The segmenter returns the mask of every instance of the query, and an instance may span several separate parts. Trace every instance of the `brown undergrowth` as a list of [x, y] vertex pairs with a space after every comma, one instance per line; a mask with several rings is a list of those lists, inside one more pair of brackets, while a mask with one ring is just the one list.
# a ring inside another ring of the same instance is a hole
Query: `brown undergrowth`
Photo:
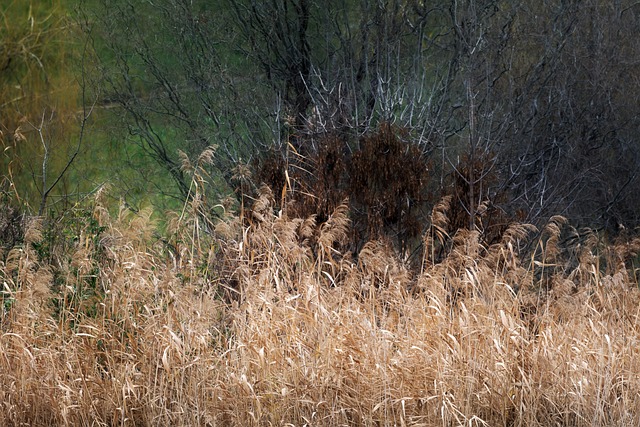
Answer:
[[[449, 236], [447, 198], [435, 207], [425, 239], [421, 270], [409, 269], [384, 241], [369, 241], [356, 256], [341, 250], [351, 228], [346, 200], [320, 225], [314, 217], [290, 219], [273, 209], [273, 195], [265, 188], [243, 219], [227, 211], [217, 222], [203, 220], [207, 202], [195, 196], [183, 211], [170, 216], [166, 239], [159, 239], [149, 212], [108, 214], [98, 199], [67, 244], [50, 248], [43, 257], [44, 223], [34, 220], [27, 225], [23, 244], [8, 251], [0, 266], [3, 308], [0, 341], [0, 425], [217, 426], [309, 425], [490, 426], [628, 426], [640, 424], [640, 294], [631, 262], [640, 244], [637, 239], [604, 246], [596, 233], [571, 229], [564, 218], [554, 216], [543, 230], [517, 223], [509, 227], [498, 242], [487, 247], [478, 231], [460, 230]], [[194, 178], [194, 193], [202, 181]]]

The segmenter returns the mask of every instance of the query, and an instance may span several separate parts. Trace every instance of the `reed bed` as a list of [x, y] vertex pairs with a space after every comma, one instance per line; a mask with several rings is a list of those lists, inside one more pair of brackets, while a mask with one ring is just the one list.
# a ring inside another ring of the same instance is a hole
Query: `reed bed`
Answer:
[[634, 258], [638, 240], [602, 247], [595, 235], [588, 235], [569, 250], [561, 244], [567, 221], [557, 216], [540, 232], [526, 225], [512, 225], [498, 244], [484, 246], [480, 232], [459, 231], [450, 237], [446, 224], [446, 200], [434, 209], [431, 227], [424, 239], [421, 269], [412, 268], [382, 240], [367, 243], [356, 256], [340, 250], [350, 228], [346, 206], [340, 206], [326, 223], [316, 225], [315, 218], [295, 219], [274, 212], [266, 191], [243, 218], [229, 214], [215, 222], [201, 219], [197, 197], [186, 210], [171, 217], [164, 242], [157, 238], [150, 212], [109, 214], [97, 203], [91, 214], [101, 233], [83, 228], [66, 251], [43, 261], [34, 248], [42, 239], [42, 224], [33, 220], [27, 228], [24, 244], [3, 254], [0, 270], [4, 305], [0, 343], [0, 425], [183, 426], [640, 426], [640, 291], [629, 261]]

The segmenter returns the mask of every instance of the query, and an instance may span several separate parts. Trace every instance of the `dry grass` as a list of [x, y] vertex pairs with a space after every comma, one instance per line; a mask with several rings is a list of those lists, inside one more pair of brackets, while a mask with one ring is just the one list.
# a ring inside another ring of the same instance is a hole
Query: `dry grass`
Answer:
[[[369, 242], [356, 257], [340, 252], [340, 242], [350, 230], [345, 205], [320, 226], [313, 219], [291, 219], [272, 213], [270, 195], [265, 192], [245, 221], [228, 214], [213, 229], [202, 221], [200, 200], [170, 219], [168, 244], [157, 243], [149, 213], [109, 215], [97, 204], [92, 216], [104, 229], [97, 242], [87, 229], [77, 237], [73, 251], [50, 266], [41, 261], [31, 245], [42, 239], [42, 224], [31, 222], [23, 246], [9, 251], [0, 267], [5, 302], [0, 340], [0, 426], [103, 425], [251, 426], [280, 425], [338, 426], [342, 425], [411, 426], [635, 426], [640, 424], [640, 295], [636, 279], [624, 265], [638, 247], [638, 241], [601, 248], [593, 235], [578, 235], [579, 244], [563, 247], [563, 234], [572, 233], [561, 217], [553, 218], [538, 239], [531, 226], [515, 225], [507, 230], [501, 243], [485, 248], [478, 232], [459, 231], [454, 237], [447, 234], [446, 202], [436, 207], [432, 230], [426, 235], [422, 271], [411, 273], [384, 242]], [[93, 293], [85, 291], [90, 282], [96, 286]]]

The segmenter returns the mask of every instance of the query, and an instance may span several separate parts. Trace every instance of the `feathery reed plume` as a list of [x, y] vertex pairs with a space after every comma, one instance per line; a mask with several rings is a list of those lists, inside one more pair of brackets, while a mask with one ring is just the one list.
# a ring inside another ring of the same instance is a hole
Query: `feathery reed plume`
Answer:
[[346, 198], [333, 212], [326, 221], [320, 227], [317, 242], [321, 252], [327, 257], [324, 259], [331, 259], [331, 254], [334, 249], [334, 243], [343, 244], [346, 242], [348, 236], [350, 220], [348, 215], [349, 209], [348, 201]]
[[241, 202], [241, 207], [240, 216], [243, 216], [245, 207], [246, 199], [250, 194], [254, 194], [256, 190], [253, 178], [253, 174], [251, 168], [247, 165], [243, 163], [240, 163], [232, 169], [231, 183], [236, 187], [233, 190], [236, 196]]
[[423, 269], [429, 264], [435, 263], [442, 258], [446, 245], [450, 238], [448, 231], [449, 219], [447, 215], [449, 211], [452, 199], [451, 195], [443, 197], [433, 208], [431, 215], [431, 223], [424, 236], [424, 254]]
[[556, 258], [560, 253], [560, 249], [559, 245], [562, 228], [568, 221], [564, 216], [556, 215], [551, 217], [545, 226], [542, 231], [542, 236], [546, 238], [546, 239], [543, 249], [542, 262], [550, 261], [554, 263]]
[[270, 218], [273, 216], [272, 210], [273, 204], [273, 193], [269, 187], [263, 185], [260, 189], [258, 193], [258, 197], [254, 201], [251, 211], [252, 217], [260, 223], [266, 222]]
[[625, 276], [625, 281], [630, 282], [638, 282], [638, 278], [637, 274], [640, 249], [640, 237], [619, 236], [614, 241], [602, 248], [601, 256], [596, 258], [593, 262], [597, 263], [596, 267], [604, 271], [610, 276], [620, 275]]
[[181, 150], [177, 150], [179, 161], [180, 159], [180, 169], [185, 172], [191, 172], [195, 169], [189, 158], [189, 157], [185, 152]]
[[315, 232], [317, 225], [317, 217], [315, 214], [308, 217], [299, 223], [298, 234], [301, 238], [307, 241], [312, 238]]
[[42, 218], [36, 217], [31, 217], [27, 223], [24, 236], [25, 245], [31, 245], [38, 242], [42, 240], [43, 236], [42, 232], [43, 230], [43, 222]]
[[525, 240], [533, 233], [537, 232], [538, 230], [536, 226], [531, 224], [513, 223], [507, 228], [502, 237], [501, 242], [502, 245], [510, 245], [517, 246], [519, 242]]
[[497, 272], [509, 277], [508, 284], [515, 286], [515, 290], [519, 289], [525, 272], [521, 267], [521, 256], [524, 249], [530, 244], [530, 237], [539, 230], [533, 224], [512, 223], [504, 232], [500, 242], [492, 244], [488, 249], [485, 257], [488, 266]]

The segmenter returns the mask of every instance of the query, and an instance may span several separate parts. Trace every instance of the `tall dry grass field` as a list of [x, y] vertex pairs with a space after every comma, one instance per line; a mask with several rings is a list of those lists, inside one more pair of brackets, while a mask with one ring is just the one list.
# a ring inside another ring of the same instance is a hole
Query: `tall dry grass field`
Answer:
[[110, 216], [98, 203], [90, 215], [101, 230], [99, 234], [83, 227], [65, 251], [53, 252], [46, 263], [35, 249], [43, 238], [43, 225], [34, 220], [28, 225], [24, 244], [3, 254], [0, 275], [4, 292], [0, 347], [0, 425], [174, 426], [477, 426], [640, 426], [640, 295], [634, 274], [624, 262], [632, 258], [638, 242], [601, 247], [595, 235], [577, 236], [579, 243], [563, 247], [564, 219], [556, 217], [539, 233], [524, 225], [511, 226], [500, 243], [486, 248], [478, 231], [447, 235], [446, 200], [434, 210], [431, 229], [425, 237], [421, 271], [412, 270], [383, 242], [369, 242], [356, 257], [339, 250], [350, 228], [346, 207], [342, 206], [324, 224], [274, 214], [266, 191], [243, 220], [230, 215], [213, 224], [197, 215], [199, 199], [171, 218], [166, 241], [157, 240], [149, 212]]

